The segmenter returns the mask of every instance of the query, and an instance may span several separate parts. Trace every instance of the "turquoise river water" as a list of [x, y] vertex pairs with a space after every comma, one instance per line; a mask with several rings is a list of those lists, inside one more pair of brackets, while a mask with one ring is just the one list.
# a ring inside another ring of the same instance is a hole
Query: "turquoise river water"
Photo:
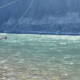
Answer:
[[2, 37], [6, 35], [8, 35], [8, 39], [4, 39], [0, 41], [0, 80], [80, 80], [80, 36], [73, 36], [55, 35], [48, 35], [30, 34], [0, 34], [0, 37]]

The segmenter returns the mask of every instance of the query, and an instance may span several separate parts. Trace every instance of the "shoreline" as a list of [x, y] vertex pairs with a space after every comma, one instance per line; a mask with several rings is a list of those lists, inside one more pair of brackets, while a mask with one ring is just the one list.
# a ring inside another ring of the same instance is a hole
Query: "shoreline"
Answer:
[[9, 32], [11, 33], [7, 32], [0, 32], [1, 33], [14, 34], [34, 34], [47, 35], [67, 35], [76, 36], [80, 36], [80, 34], [76, 33], [77, 34], [69, 33], [64, 33], [66, 34], [58, 33], [59, 34], [54, 33], [42, 32], [43, 33], [39, 32], [41, 33], [37, 32]]

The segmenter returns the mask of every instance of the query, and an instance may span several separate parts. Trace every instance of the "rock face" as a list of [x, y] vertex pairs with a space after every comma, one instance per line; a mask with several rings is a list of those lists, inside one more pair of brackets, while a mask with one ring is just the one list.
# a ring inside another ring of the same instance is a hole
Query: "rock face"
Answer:
[[[45, 33], [52, 34], [80, 34], [79, 31], [80, 33], [80, 8], [79, 10], [80, 4], [79, 6], [80, 2], [79, 0], [34, 0], [33, 4], [32, 5], [26, 15], [20, 20], [20, 19], [24, 13], [27, 9], [32, 0], [23, 0], [25, 1], [20, 0], [16, 2], [3, 8], [0, 8], [0, 32], [11, 32], [12, 29], [12, 32], [17, 33], [43, 33], [47, 34]], [[0, 3], [0, 7], [1, 7], [9, 3], [13, 2], [13, 0], [5, 0], [7, 1], [1, 0]], [[16, 24], [16, 28], [15, 26]]]

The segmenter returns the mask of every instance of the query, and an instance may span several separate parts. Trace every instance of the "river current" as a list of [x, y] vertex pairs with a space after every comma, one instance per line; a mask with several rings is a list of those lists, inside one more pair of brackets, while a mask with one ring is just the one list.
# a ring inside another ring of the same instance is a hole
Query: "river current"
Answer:
[[0, 80], [80, 80], [80, 36], [57, 35], [48, 35], [30, 34], [0, 34], [0, 37], [4, 37], [2, 36], [8, 35], [8, 38], [0, 41]]

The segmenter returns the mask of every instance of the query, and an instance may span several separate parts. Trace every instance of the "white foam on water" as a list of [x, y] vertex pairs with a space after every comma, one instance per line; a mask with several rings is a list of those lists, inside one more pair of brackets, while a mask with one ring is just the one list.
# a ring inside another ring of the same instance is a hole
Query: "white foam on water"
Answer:
[[61, 52], [63, 50], [58, 50], [56, 51]]
[[5, 66], [4, 69], [9, 69], [9, 67], [7, 66]]
[[50, 48], [51, 51], [53, 48]]
[[55, 42], [57, 41], [52, 41]]
[[68, 64], [73, 65], [74, 63], [69, 61], [65, 61], [64, 64]]
[[70, 55], [66, 55], [62, 58], [71, 58], [71, 56]]
[[66, 72], [65, 76], [69, 75], [67, 74]]
[[64, 45], [62, 44], [66, 45], [66, 43], [61, 43], [63, 42], [59, 43], [61, 44]]
[[55, 59], [55, 57], [51, 57], [54, 59]]
[[68, 57], [63, 57], [66, 58], [71, 58], [67, 56]]
[[2, 64], [6, 63], [6, 60], [3, 60], [1, 61], [0, 62]]

